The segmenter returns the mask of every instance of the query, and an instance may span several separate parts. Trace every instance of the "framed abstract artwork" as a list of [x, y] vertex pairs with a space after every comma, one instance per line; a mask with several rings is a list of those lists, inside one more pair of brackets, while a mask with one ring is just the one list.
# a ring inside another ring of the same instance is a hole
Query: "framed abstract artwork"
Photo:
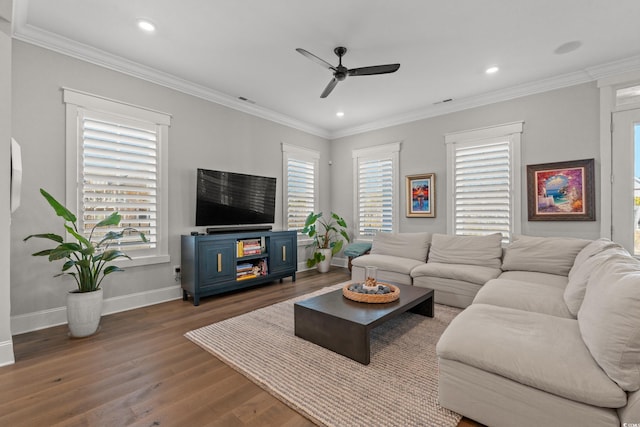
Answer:
[[594, 159], [527, 165], [528, 220], [533, 221], [595, 221], [595, 213], [594, 164]]
[[435, 173], [428, 173], [426, 174], [412, 175], [406, 176], [406, 197], [407, 201], [406, 212], [406, 217], [435, 217]]

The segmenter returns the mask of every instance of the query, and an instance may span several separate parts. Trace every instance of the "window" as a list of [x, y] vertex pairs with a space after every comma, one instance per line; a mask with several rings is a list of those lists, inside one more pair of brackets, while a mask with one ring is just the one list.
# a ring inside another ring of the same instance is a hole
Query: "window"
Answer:
[[[64, 95], [67, 111], [67, 205], [78, 214], [78, 224], [81, 231], [88, 235], [94, 225], [115, 211], [122, 216], [120, 227], [133, 227], [146, 234], [148, 242], [141, 242], [134, 236], [122, 240], [118, 245], [134, 260], [125, 263], [131, 265], [141, 265], [168, 261], [167, 188], [163, 181], [167, 166], [166, 151], [167, 132], [170, 119], [169, 115], [71, 90], [65, 88]], [[94, 234], [94, 239], [110, 230], [101, 227]]]
[[318, 208], [318, 174], [320, 153], [316, 151], [302, 148], [282, 143], [283, 157], [284, 195], [285, 229], [300, 231], [304, 226], [307, 216], [312, 212], [316, 212]]
[[393, 232], [397, 230], [398, 206], [398, 168], [400, 143], [386, 145], [353, 151], [354, 173], [354, 184], [355, 204], [354, 209], [357, 234], [357, 238], [371, 238], [378, 232]]
[[460, 235], [484, 235], [498, 233], [503, 234], [503, 242], [509, 242], [513, 234], [520, 232], [520, 139], [523, 122], [445, 135], [447, 146], [447, 178], [448, 192], [447, 203], [448, 209], [447, 228], [449, 234]]

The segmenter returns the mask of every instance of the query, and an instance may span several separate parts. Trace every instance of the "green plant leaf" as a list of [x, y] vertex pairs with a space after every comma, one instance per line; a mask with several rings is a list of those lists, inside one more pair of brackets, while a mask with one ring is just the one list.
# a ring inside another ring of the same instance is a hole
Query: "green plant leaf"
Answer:
[[69, 260], [63, 265], [62, 270], [64, 272], [68, 270], [74, 266], [76, 265], [76, 261], [72, 260]]
[[58, 243], [63, 243], [63, 238], [60, 236], [56, 234], [51, 233], [48, 233], [44, 234], [36, 234], [28, 236], [22, 240], [26, 241], [33, 237], [34, 238], [42, 238], [52, 240]]
[[118, 212], [114, 212], [106, 218], [99, 222], [94, 226], [94, 228], [111, 225], [115, 225], [115, 226], [119, 225], [119, 224], [121, 220], [121, 216]]
[[120, 272], [124, 271], [123, 269], [116, 266], [109, 266], [105, 268], [103, 273], [105, 276], [111, 273], [116, 272]]
[[99, 256], [101, 260], [106, 262], [111, 261], [118, 258], [123, 257], [130, 259], [132, 259], [130, 257], [120, 250], [112, 249], [113, 250], [108, 250]]
[[340, 230], [340, 233], [344, 239], [348, 242], [350, 242], [350, 238], [348, 234], [345, 230]]
[[338, 253], [342, 248], [344, 240], [340, 240], [336, 242], [335, 243], [332, 248], [332, 255], [334, 255]]
[[108, 231], [103, 237], [97, 245], [98, 247], [102, 245], [104, 242], [112, 240], [118, 240], [122, 238], [123, 236], [123, 232], [121, 231], [122, 232]]
[[49, 256], [53, 249], [48, 249], [39, 252], [33, 253], [32, 256]]
[[81, 251], [82, 248], [76, 243], [63, 243], [56, 248], [51, 251], [49, 255], [49, 261], [52, 261], [70, 257], [72, 253]]
[[92, 246], [88, 239], [82, 235], [76, 232], [74, 228], [70, 226], [65, 224], [65, 228], [69, 234], [73, 235], [75, 238], [87, 247]]
[[318, 218], [322, 217], [322, 212], [317, 213], [319, 214], [314, 214], [312, 211], [307, 217], [307, 218], [305, 222], [305, 227], [307, 227], [315, 223], [318, 219]]
[[41, 194], [42, 194], [54, 210], [57, 215], [61, 217], [67, 221], [74, 223], [77, 221], [76, 216], [60, 203], [56, 199], [43, 189], [40, 189]]

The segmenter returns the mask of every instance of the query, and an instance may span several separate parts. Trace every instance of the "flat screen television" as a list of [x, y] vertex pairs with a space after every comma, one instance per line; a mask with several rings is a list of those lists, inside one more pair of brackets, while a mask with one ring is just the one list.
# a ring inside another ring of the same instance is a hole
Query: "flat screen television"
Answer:
[[198, 168], [197, 175], [196, 226], [212, 226], [206, 231], [211, 232], [217, 227], [242, 226], [264, 226], [270, 229], [269, 225], [274, 223], [276, 190], [276, 178]]

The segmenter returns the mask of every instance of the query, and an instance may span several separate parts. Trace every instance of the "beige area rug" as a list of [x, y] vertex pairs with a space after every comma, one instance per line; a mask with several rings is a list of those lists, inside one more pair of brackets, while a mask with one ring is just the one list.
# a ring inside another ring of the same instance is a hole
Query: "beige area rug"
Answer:
[[276, 397], [317, 424], [328, 426], [404, 426], [456, 426], [462, 417], [439, 406], [437, 402], [437, 372], [438, 368], [435, 346], [441, 334], [449, 323], [462, 310], [436, 304], [434, 318], [408, 313], [389, 321], [373, 330], [371, 337], [371, 363], [366, 366], [295, 336], [293, 302], [340, 288], [340, 284], [189, 332], [184, 336], [230, 365]]

